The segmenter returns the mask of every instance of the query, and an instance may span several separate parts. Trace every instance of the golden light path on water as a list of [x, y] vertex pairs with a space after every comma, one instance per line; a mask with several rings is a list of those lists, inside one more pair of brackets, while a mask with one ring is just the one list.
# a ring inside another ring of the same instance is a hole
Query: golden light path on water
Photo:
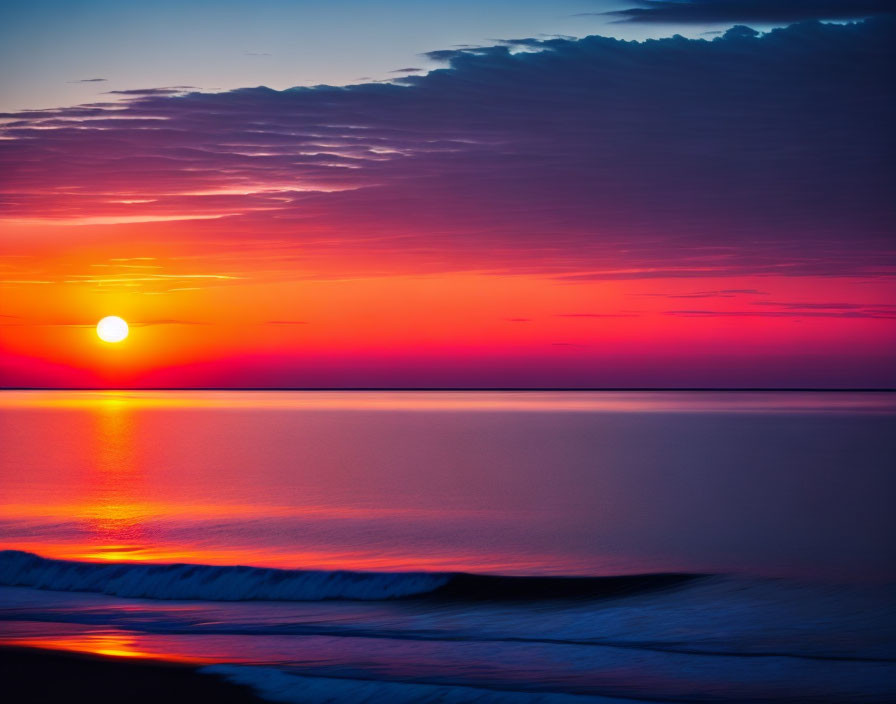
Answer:
[[169, 662], [193, 663], [197, 664], [217, 662], [214, 658], [184, 651], [183, 646], [174, 638], [152, 637], [111, 628], [88, 628], [78, 633], [47, 636], [6, 636], [0, 641], [5, 645], [46, 649], [88, 654], [127, 659], [162, 659]]

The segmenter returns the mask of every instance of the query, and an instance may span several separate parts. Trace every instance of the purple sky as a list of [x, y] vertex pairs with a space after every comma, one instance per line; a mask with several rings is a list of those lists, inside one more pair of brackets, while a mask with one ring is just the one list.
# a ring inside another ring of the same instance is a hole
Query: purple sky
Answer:
[[[175, 85], [114, 87], [99, 101], [71, 107], [5, 113], [0, 159], [6, 302], [3, 346], [16, 369], [29, 368], [31, 358], [63, 364], [68, 343], [39, 336], [37, 326], [86, 325], [72, 301], [100, 316], [114, 306], [148, 328], [182, 326], [177, 339], [197, 336], [196, 346], [173, 360], [145, 360], [127, 379], [159, 378], [159, 367], [202, 365], [221, 377], [270, 378], [269, 354], [292, 383], [296, 364], [309, 379], [333, 366], [320, 360], [364, 354], [372, 379], [399, 379], [413, 357], [413, 379], [486, 384], [495, 358], [522, 383], [613, 386], [648, 377], [651, 385], [764, 385], [892, 385], [896, 337], [892, 124], [896, 124], [894, 19], [874, 3], [850, 5], [872, 18], [856, 23], [820, 23], [812, 17], [843, 19], [832, 2], [794, 4], [804, 22], [762, 32], [739, 25], [718, 34], [706, 28], [740, 15], [771, 23], [769, 3], [728, 0], [723, 3], [641, 3], [642, 13], [600, 15], [611, 27], [661, 27], [665, 11], [695, 28], [694, 35], [631, 42], [605, 36], [506, 39], [472, 47], [435, 46], [423, 59], [441, 67], [424, 74], [405, 72], [388, 82], [290, 88], [242, 87], [216, 93]], [[267, 325], [272, 339], [253, 347], [239, 326]], [[760, 371], [744, 369], [744, 361], [757, 357]]]

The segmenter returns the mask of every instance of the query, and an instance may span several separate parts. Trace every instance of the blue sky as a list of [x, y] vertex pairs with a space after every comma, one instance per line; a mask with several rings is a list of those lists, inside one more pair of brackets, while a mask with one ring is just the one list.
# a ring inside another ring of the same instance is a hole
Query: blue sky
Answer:
[[[740, 20], [762, 30], [800, 19], [838, 19], [838, 12], [828, 8], [851, 8], [857, 15], [878, 13], [887, 0], [792, 0], [782, 3], [759, 0], [383, 0], [374, 3], [368, 0], [176, 0], [2, 0], [0, 10], [0, 111], [49, 108], [108, 99], [105, 91], [187, 84], [205, 92], [263, 85], [277, 89], [321, 84], [342, 85], [394, 78], [402, 68], [433, 69], [438, 64], [422, 57], [421, 53], [464, 45], [491, 45], [502, 39], [559, 35], [582, 37], [595, 34], [637, 40], [678, 35], [709, 38]], [[779, 7], [795, 8], [792, 18], [779, 13]], [[671, 4], [674, 19], [665, 16]], [[780, 21], [762, 19], [780, 15]]]
[[[226, 0], [187, 2], [172, 0], [137, 2], [114, 0], [5, 0], [0, 6], [0, 62], [5, 68], [0, 79], [0, 110], [39, 109], [96, 100], [107, 90], [190, 84], [207, 92], [262, 84], [276, 89], [324, 83], [339, 85], [393, 77], [395, 69], [435, 66], [419, 54], [460, 44], [494, 43], [495, 39], [561, 34], [580, 36], [599, 33], [631, 37], [669, 34], [669, 27], [609, 26], [608, 18], [580, 13], [599, 12], [631, 4], [609, 0], [514, 0], [437, 2], [428, 0], [388, 0], [380, 3], [357, 0], [260, 0], [251, 3]], [[78, 82], [97, 78], [107, 79], [101, 82]]]

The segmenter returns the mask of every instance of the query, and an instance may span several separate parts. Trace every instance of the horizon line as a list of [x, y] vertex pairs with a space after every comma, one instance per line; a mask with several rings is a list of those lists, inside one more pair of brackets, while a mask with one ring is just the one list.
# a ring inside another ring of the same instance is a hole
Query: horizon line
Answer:
[[471, 391], [494, 392], [587, 392], [604, 391], [609, 392], [632, 391], [655, 392], [661, 391], [750, 392], [878, 392], [890, 393], [896, 392], [896, 388], [890, 387], [545, 387], [385, 387], [276, 387], [272, 386], [242, 387], [209, 386], [181, 387], [98, 387], [93, 386], [63, 387], [37, 386], [0, 386], [0, 392], [5, 391], [419, 391], [432, 392]]

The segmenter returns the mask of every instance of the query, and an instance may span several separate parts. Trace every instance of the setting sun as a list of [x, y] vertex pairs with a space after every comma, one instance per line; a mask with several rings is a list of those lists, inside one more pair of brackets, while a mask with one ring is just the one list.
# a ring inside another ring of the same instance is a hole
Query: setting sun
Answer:
[[117, 316], [106, 316], [98, 322], [96, 330], [99, 338], [105, 342], [112, 343], [117, 343], [122, 341], [128, 336], [129, 330], [126, 321]]

